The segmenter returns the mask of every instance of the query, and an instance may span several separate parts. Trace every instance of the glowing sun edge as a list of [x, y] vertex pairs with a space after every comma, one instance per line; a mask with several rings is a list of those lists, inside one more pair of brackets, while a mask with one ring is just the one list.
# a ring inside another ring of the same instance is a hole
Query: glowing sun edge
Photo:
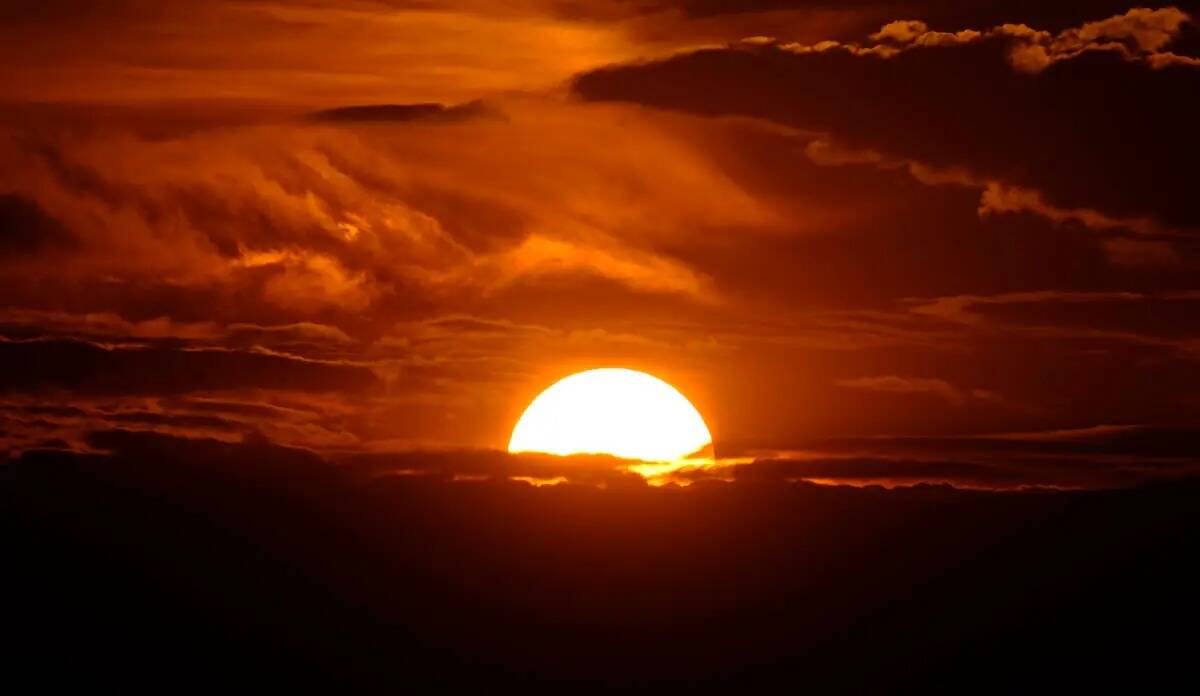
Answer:
[[[689, 469], [709, 469], [717, 463], [713, 457], [696, 455], [712, 448], [712, 435], [696, 407], [672, 385], [648, 373], [622, 368], [599, 368], [569, 375], [544, 390], [527, 407], [514, 428], [508, 449], [510, 453], [535, 452], [563, 456], [578, 454], [603, 454], [631, 461], [624, 467], [655, 485], [677, 482], [672, 474]], [[662, 456], [668, 451], [681, 454]], [[658, 456], [646, 456], [647, 450]]]

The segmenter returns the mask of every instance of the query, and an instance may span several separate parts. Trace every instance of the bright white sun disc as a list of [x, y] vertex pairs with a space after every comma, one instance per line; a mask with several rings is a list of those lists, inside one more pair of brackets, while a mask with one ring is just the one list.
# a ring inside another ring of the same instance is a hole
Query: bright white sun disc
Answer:
[[664, 381], [644, 372], [620, 368], [602, 368], [576, 373], [555, 383], [533, 400], [515, 426], [508, 448], [510, 452], [536, 452], [560, 455], [579, 454], [606, 454], [624, 458], [655, 462], [676, 461], [712, 444], [711, 435], [699, 412], [679, 391]]

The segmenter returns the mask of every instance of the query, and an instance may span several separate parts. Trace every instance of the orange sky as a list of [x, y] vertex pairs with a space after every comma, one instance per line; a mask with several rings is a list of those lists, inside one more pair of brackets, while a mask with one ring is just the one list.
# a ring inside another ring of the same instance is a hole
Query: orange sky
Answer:
[[[426, 447], [502, 448], [520, 411], [539, 390], [572, 370], [617, 365], [647, 370], [675, 384], [700, 407], [727, 456], [786, 455], [800, 478], [946, 480], [971, 485], [1096, 485], [1191, 471], [1200, 379], [1199, 209], [1193, 199], [1200, 50], [1186, 2], [1133, 10], [1127, 3], [855, 2], [598, 2], [582, 12], [562, 2], [80, 2], [54, 0], [0, 11], [0, 355], [0, 434], [12, 453], [42, 446], [87, 449], [89, 433], [116, 427], [237, 441], [249, 434], [322, 452], [356, 454]], [[1100, 452], [1104, 465], [1082, 472], [1071, 459]]]

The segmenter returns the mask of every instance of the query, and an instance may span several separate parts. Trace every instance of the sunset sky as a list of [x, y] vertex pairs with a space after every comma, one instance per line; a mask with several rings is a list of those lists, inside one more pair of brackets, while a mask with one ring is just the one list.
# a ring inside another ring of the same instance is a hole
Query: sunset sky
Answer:
[[[699, 0], [329, 1], [45, 0], [0, 8], [0, 436], [12, 458], [34, 448], [97, 452], [110, 431], [150, 431], [178, 437], [277, 443], [344, 461], [446, 451], [498, 458], [529, 400], [560, 377], [586, 368], [616, 366], [645, 370], [678, 387], [706, 418], [723, 465], [687, 478], [748, 476], [889, 485], [939, 481], [970, 488], [1110, 487], [1197, 474], [1200, 391], [1200, 139], [1200, 33], [1185, 3], [1132, 8], [1128, 2]], [[540, 462], [537, 475], [578, 477], [592, 465]]]
[[1200, 3], [1084, 0], [31, 0], [0, 2], [0, 587], [5, 645], [0, 691], [32, 683], [45, 692], [478, 693], [987, 694], [1174, 693], [1195, 680], [1200, 516]]

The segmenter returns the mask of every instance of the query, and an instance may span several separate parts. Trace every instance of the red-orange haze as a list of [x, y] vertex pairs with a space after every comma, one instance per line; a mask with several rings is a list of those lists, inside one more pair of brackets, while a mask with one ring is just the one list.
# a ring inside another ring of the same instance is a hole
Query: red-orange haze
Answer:
[[[564, 375], [598, 366], [624, 366], [658, 375], [690, 396], [718, 434], [717, 451], [734, 466], [785, 459], [780, 477], [828, 481], [943, 482], [974, 488], [1099, 487], [1193, 473], [1200, 305], [1195, 191], [1198, 43], [1187, 7], [1092, 3], [861, 3], [660, 1], [569, 4], [550, 2], [78, 2], [54, 0], [0, 10], [0, 357], [0, 432], [11, 454], [48, 446], [86, 452], [90, 434], [118, 428], [234, 442], [252, 437], [333, 454], [504, 447], [518, 415], [537, 393]], [[1079, 467], [1074, 459], [1099, 452], [1104, 465]]]

